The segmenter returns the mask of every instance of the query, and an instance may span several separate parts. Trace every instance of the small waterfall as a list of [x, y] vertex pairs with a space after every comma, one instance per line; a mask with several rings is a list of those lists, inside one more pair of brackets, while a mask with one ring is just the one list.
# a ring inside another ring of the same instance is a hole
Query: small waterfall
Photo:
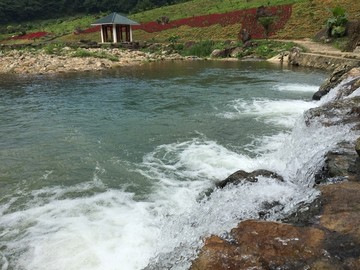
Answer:
[[[180, 214], [175, 214], [164, 219], [159, 237], [162, 243], [158, 245], [157, 255], [152, 258], [145, 270], [170, 269], [188, 269], [207, 236], [214, 234], [227, 238], [227, 231], [236, 226], [239, 221], [247, 219], [258, 219], [260, 211], [264, 209], [264, 205], [275, 205], [268, 213], [266, 220], [278, 220], [292, 213], [302, 203], [308, 203], [312, 201], [320, 194], [314, 187], [314, 177], [324, 164], [324, 157], [327, 152], [336, 148], [341, 141], [352, 141], [355, 135], [351, 128], [352, 124], [322, 125], [325, 116], [316, 117], [308, 112], [299, 118], [291, 133], [277, 150], [247, 161], [246, 169], [265, 169], [273, 171], [283, 176], [285, 181], [280, 182], [270, 178], [260, 177], [257, 183], [242, 183], [236, 186], [230, 185], [222, 189], [216, 189], [210, 196], [191, 206], [188, 211]], [[322, 106], [340, 98], [341, 92], [348, 81], [345, 81], [331, 91], [325, 99], [318, 102], [317, 106]], [[354, 96], [359, 94], [358, 89], [350, 95]], [[244, 168], [243, 164], [239, 163], [239, 169]]]

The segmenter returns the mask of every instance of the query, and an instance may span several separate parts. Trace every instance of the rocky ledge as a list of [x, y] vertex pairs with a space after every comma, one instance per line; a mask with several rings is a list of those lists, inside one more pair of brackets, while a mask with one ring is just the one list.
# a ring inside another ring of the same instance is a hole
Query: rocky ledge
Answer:
[[186, 59], [176, 53], [172, 53], [167, 51], [161, 51], [156, 53], [144, 52], [135, 50], [114, 48], [87, 48], [75, 49], [68, 47], [62, 48], [46, 48], [40, 49], [16, 50], [0, 51], [0, 60], [3, 64], [0, 67], [0, 73], [33, 74], [45, 74], [71, 72], [86, 71], [103, 70], [122, 66], [137, 65], [147, 62], [161, 61], [166, 60], [181, 60]]
[[[236, 228], [232, 229], [226, 239], [218, 236], [212, 236], [206, 239], [197, 259], [193, 261], [191, 270], [242, 269], [300, 269], [353, 270], [360, 269], [360, 138], [350, 141], [344, 141], [338, 145], [337, 149], [327, 153], [325, 157], [325, 164], [315, 177], [315, 188], [320, 189], [321, 196], [309, 205], [303, 205], [294, 213], [290, 216], [277, 222], [261, 220], [261, 212], [258, 220], [248, 220], [240, 222]], [[340, 81], [346, 80], [335, 98], [330, 102], [306, 112], [305, 117], [306, 124], [318, 120], [324, 125], [335, 125], [350, 124], [355, 134], [359, 137], [360, 123], [360, 98], [353, 93], [360, 90], [360, 67], [343, 72], [336, 71], [330, 80], [322, 88], [339, 85]], [[271, 177], [276, 181], [282, 181], [281, 177], [268, 171], [259, 170], [253, 173], [239, 171], [230, 176], [217, 186], [221, 188], [229, 183], [236, 184], [245, 181], [254, 182], [259, 175], [264, 174]]]

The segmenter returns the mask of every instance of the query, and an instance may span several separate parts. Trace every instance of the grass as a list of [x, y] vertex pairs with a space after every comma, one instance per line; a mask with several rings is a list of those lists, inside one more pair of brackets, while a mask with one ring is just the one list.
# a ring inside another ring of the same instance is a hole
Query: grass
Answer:
[[347, 13], [350, 20], [360, 19], [360, 7], [359, 0], [344, 0], [340, 1], [336, 0], [307, 0], [293, 5], [293, 11], [292, 15], [285, 28], [278, 32], [276, 37], [281, 38], [293, 38], [297, 39], [301, 38], [312, 37], [322, 29], [324, 28], [327, 19], [332, 16], [328, 9], [335, 7], [339, 5], [345, 9]]
[[148, 33], [144, 31], [140, 30], [134, 31], [134, 40], [143, 40], [159, 42], [168, 42], [172, 36], [178, 36], [180, 42], [192, 41], [211, 40], [237, 40], [237, 36], [241, 28], [241, 24], [235, 24], [223, 27], [219, 25], [213, 25], [209, 27], [202, 27], [196, 28], [185, 25], [178, 28], [170, 29], [164, 31], [152, 33]]
[[[347, 12], [349, 19], [360, 19], [360, 6], [357, 0], [244, 0], [194, 0], [180, 4], [167, 6], [144, 12], [130, 15], [129, 17], [140, 22], [144, 22], [153, 21], [162, 16], [166, 16], [173, 20], [187, 17], [217, 13], [222, 13], [235, 10], [257, 7], [261, 5], [277, 5], [294, 3], [292, 15], [290, 19], [284, 28], [271, 38], [292, 39], [296, 39], [308, 37], [312, 37], [323, 28], [326, 20], [332, 14], [327, 10], [340, 4]], [[97, 14], [93, 15], [83, 15], [43, 21], [36, 21], [21, 23], [27, 32], [47, 31], [54, 34], [54, 38], [53, 42], [65, 43], [70, 42], [75, 43], [81, 40], [88, 40], [100, 42], [100, 37], [99, 33], [82, 34], [75, 35], [73, 34], [76, 29], [85, 29], [89, 27], [92, 22], [106, 14]], [[213, 25], [209, 27], [197, 27], [182, 26], [176, 29], [171, 29], [155, 33], [150, 33], [140, 30], [134, 32], [134, 40], [141, 41], [148, 41], [169, 42], [169, 38], [173, 36], [178, 36], [180, 42], [191, 41], [218, 40], [237, 40], [237, 36], [241, 28], [240, 23], [223, 27], [219, 25]], [[0, 37], [1, 43], [8, 44], [41, 43], [50, 41], [48, 39], [30, 40], [3, 40], [12, 34], [2, 34]], [[12, 29], [23, 29], [18, 25], [14, 25]], [[6, 26], [0, 26], [3, 30], [7, 28]]]
[[[232, 49], [236, 47], [241, 47], [244, 45], [240, 42], [219, 41], [209, 40], [195, 42], [173, 43], [171, 45], [173, 49], [183, 56], [188, 56], [209, 57], [215, 49]], [[257, 45], [243, 50], [243, 51], [236, 56], [240, 58], [251, 55], [266, 59], [270, 58], [274, 56], [283, 52], [288, 51], [296, 44], [292, 42], [283, 42], [271, 40], [256, 40], [254, 41]]]
[[291, 42], [282, 42], [270, 40], [258, 40], [255, 42], [259, 45], [258, 46], [249, 48], [245, 50], [237, 56], [240, 57], [244, 57], [250, 55], [255, 55], [259, 57], [267, 59], [272, 57], [285, 51], [289, 51], [291, 48], [295, 46], [295, 43]]
[[196, 16], [203, 15], [218, 13], [225, 13], [231, 11], [258, 7], [263, 5], [266, 6], [270, 5], [272, 6], [297, 3], [307, 1], [309, 0], [251, 0], [247, 1], [243, 0], [194, 0], [187, 2], [170, 6], [166, 6], [132, 15], [130, 17], [135, 20], [139, 22], [145, 22], [154, 21], [158, 18], [163, 16], [167, 16], [171, 20]]
[[106, 59], [110, 60], [115, 62], [120, 60], [115, 56], [102, 51], [96, 52], [93, 52], [83, 49], [78, 48], [72, 55], [74, 57], [90, 57]]

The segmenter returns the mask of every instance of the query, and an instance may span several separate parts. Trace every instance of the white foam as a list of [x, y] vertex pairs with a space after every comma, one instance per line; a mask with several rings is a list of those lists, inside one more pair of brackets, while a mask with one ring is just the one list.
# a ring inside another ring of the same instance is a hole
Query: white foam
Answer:
[[[6, 245], [2, 260], [9, 265], [22, 269], [45, 269], [49, 270], [66, 269], [119, 269], [138, 270], [147, 266], [149, 261], [152, 261], [148, 269], [165, 269], [169, 264], [175, 269], [187, 269], [201, 244], [204, 236], [212, 234], [221, 234], [233, 227], [242, 219], [256, 218], [264, 203], [278, 201], [285, 209], [274, 208], [269, 218], [276, 219], [292, 211], [297, 204], [303, 201], [311, 201], [318, 193], [310, 188], [313, 180], [314, 164], [321, 164], [325, 152], [347, 136], [347, 130], [342, 127], [324, 127], [314, 124], [308, 127], [299, 123], [292, 133], [268, 137], [259, 147], [263, 152], [262, 156], [252, 158], [230, 151], [214, 141], [210, 141], [203, 137], [183, 142], [160, 146], [144, 157], [143, 161], [136, 170], [154, 182], [153, 192], [144, 201], [136, 201], [133, 194], [119, 190], [107, 189], [101, 181], [102, 168], [97, 164], [94, 171], [94, 179], [86, 183], [66, 188], [60, 187], [37, 190], [30, 194], [32, 198], [18, 212], [9, 213], [3, 208], [0, 223], [2, 231], [0, 245]], [[208, 198], [198, 202], [200, 192], [212, 186], [214, 181], [223, 179], [232, 172], [241, 169], [250, 171], [261, 168], [270, 169], [283, 175], [286, 181], [282, 182], [261, 177], [258, 183], [246, 183], [236, 187], [217, 190]], [[68, 194], [95, 189], [99, 191], [95, 194], [82, 197], [74, 197]], [[19, 194], [19, 198], [13, 198], [12, 203], [24, 196], [29, 194]]]
[[358, 96], [360, 96], [360, 87], [358, 88], [348, 96], [344, 98], [352, 98]]
[[[145, 155], [142, 162], [135, 165], [136, 171], [152, 181], [153, 185], [149, 195], [141, 201], [135, 199], [134, 194], [122, 190], [108, 189], [101, 179], [106, 170], [96, 163], [91, 181], [69, 187], [53, 187], [32, 191], [28, 194], [23, 191], [17, 193], [0, 207], [0, 262], [3, 270], [18, 269], [56, 270], [65, 269], [108, 270], [117, 269], [136, 270], [145, 268], [150, 261], [149, 269], [188, 269], [192, 259], [203, 242], [204, 237], [211, 234], [222, 234], [228, 231], [243, 219], [256, 218], [264, 203], [279, 202], [280, 206], [270, 210], [269, 219], [277, 219], [291, 212], [297, 204], [313, 200], [319, 194], [312, 187], [314, 173], [322, 164], [324, 154], [341, 140], [352, 138], [348, 127], [323, 127], [315, 122], [306, 127], [301, 118], [291, 133], [284, 133], [256, 138], [247, 147], [258, 156], [252, 158], [246, 155], [232, 151], [202, 135], [191, 140], [158, 146], [152, 152]], [[231, 118], [254, 117], [259, 121], [289, 127], [300, 117], [304, 110], [314, 107], [318, 103], [295, 100], [279, 100], [257, 99], [247, 102], [240, 99], [231, 103], [232, 111], [221, 116]], [[285, 178], [285, 183], [259, 176], [258, 183], [244, 183], [237, 186], [214, 191], [211, 196], [199, 201], [199, 193], [214, 185], [215, 181], [221, 180], [239, 169], [250, 171], [258, 169], [267, 169], [277, 172]], [[49, 170], [44, 172], [41, 180], [45, 180], [53, 173]], [[11, 206], [19, 204], [18, 210], [10, 212]], [[25, 204], [21, 199], [25, 197], [31, 198]]]
[[301, 84], [293, 83], [289, 83], [287, 84], [282, 84], [276, 85], [275, 84], [274, 89], [281, 91], [298, 92], [307, 92], [314, 93], [318, 90], [319, 86], [317, 85]]
[[189, 259], [194, 258], [196, 251], [202, 243], [204, 237], [212, 234], [221, 235], [235, 227], [239, 220], [248, 219], [255, 219], [259, 217], [258, 213], [263, 207], [264, 203], [270, 203], [277, 202], [281, 205], [270, 210], [272, 219], [280, 218], [284, 214], [289, 212], [294, 206], [303, 201], [308, 201], [312, 200], [317, 196], [318, 192], [314, 190], [305, 190], [291, 184], [277, 181], [263, 177], [259, 177], [259, 182], [255, 183], [244, 183], [237, 186], [230, 186], [220, 190], [215, 190], [209, 198], [193, 205], [186, 213], [171, 216], [163, 223], [162, 230], [162, 239], [169, 239], [164, 243], [159, 243], [156, 254], [159, 254], [152, 261], [150, 265], [147, 269], [167, 269], [170, 265], [172, 269], [189, 269], [190, 265]]
[[[139, 202], [134, 201], [131, 194], [114, 190], [110, 190], [93, 196], [73, 199], [54, 199], [40, 206], [34, 206], [28, 205], [25, 210], [3, 215], [0, 222], [0, 226], [11, 228], [4, 236], [7, 248], [13, 252], [12, 257], [16, 257], [16, 267], [23, 269], [117, 269], [120, 265], [125, 269], [140, 269], [145, 266], [152, 255], [153, 247], [158, 238], [158, 227], [154, 225], [154, 214], [151, 208], [153, 203]], [[59, 188], [52, 191], [56, 193], [55, 198], [67, 190]]]
[[292, 127], [295, 123], [296, 119], [306, 110], [312, 108], [316, 106], [316, 102], [297, 100], [276, 100], [260, 99], [256, 99], [249, 101], [243, 99], [239, 99], [232, 102], [230, 106], [234, 109], [230, 112], [220, 114], [221, 117], [233, 119], [239, 119], [243, 117], [249, 116], [253, 116], [256, 120], [265, 122], [265, 123], [284, 126], [287, 127]]

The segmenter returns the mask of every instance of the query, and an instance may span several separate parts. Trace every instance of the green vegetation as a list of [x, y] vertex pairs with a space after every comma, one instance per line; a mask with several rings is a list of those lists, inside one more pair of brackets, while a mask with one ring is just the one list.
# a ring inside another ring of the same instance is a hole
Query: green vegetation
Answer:
[[66, 0], [59, 1], [51, 0], [2, 0], [0, 3], [0, 23], [18, 22], [22, 22], [26, 20], [43, 19], [55, 18], [57, 17], [82, 13], [97, 13], [101, 11], [113, 11], [125, 13], [142, 11], [151, 9], [157, 7], [182, 2], [185, 0], [78, 0], [74, 1]]
[[19, 34], [22, 32], [32, 32], [43, 31], [52, 33], [56, 35], [61, 35], [75, 32], [76, 29], [84, 29], [89, 28], [90, 24], [105, 14], [101, 13], [95, 15], [85, 15], [69, 16], [58, 19], [38, 20], [22, 22], [21, 24], [15, 23], [4, 25], [0, 25], [0, 33], [15, 34]]
[[341, 3], [341, 7], [346, 10], [347, 15], [349, 20], [356, 20], [360, 19], [360, 6], [358, 0], [344, 0], [340, 1], [334, 0], [309, 0], [305, 1], [302, 1], [293, 5], [292, 15], [285, 28], [278, 32], [276, 38], [293, 38], [297, 39], [304, 38], [313, 38], [317, 33], [325, 28], [327, 19], [332, 15], [329, 15], [329, 9], [333, 8], [337, 6]]
[[345, 9], [339, 6], [336, 7], [330, 10], [332, 14], [332, 17], [327, 20], [326, 23], [328, 30], [328, 35], [331, 37], [341, 37], [345, 35], [346, 33], [346, 25], [348, 21]]
[[[146, 0], [150, 6], [165, 5], [155, 9], [131, 15], [129, 17], [140, 22], [144, 22], [160, 20], [166, 22], [168, 17], [170, 22], [175, 19], [210, 14], [227, 12], [241, 9], [258, 7], [262, 5], [269, 6], [293, 3], [291, 18], [283, 29], [277, 32], [276, 36], [270, 38], [291, 39], [296, 39], [308, 37], [312, 37], [326, 26], [327, 19], [332, 15], [329, 10], [339, 14], [335, 8], [339, 4], [339, 0], [198, 0], [188, 1], [176, 0], [172, 1], [168, 0], [158, 1]], [[82, 40], [87, 40], [100, 42], [100, 36], [98, 32], [85, 34], [80, 31], [89, 28], [91, 23], [109, 12], [101, 13], [95, 10], [92, 14], [79, 13], [75, 16], [70, 16], [74, 10], [78, 12], [91, 12], [88, 10], [74, 9], [66, 13], [66, 17], [43, 20], [36, 20], [6, 24], [0, 24], [0, 39], [3, 44], [50, 43], [76, 43]], [[238, 34], [242, 27], [240, 23], [229, 25], [212, 25], [208, 27], [192, 27], [185, 25], [175, 29], [170, 29], [159, 32], [149, 33], [139, 29], [133, 33], [134, 40], [140, 41], [161, 42], [176, 44], [183, 44], [188, 41], [197, 41], [212, 40], [216, 41], [237, 40]], [[349, 20], [360, 19], [360, 5], [357, 4], [358, 0], [341, 0], [341, 8], [345, 10]], [[40, 39], [26, 40], [5, 40], [13, 35], [17, 35], [23, 32], [31, 33], [41, 31], [53, 33]], [[106, 10], [121, 12], [122, 10], [110, 4], [114, 0], [106, 0], [109, 4]], [[98, 2], [99, 8], [105, 1], [86, 0], [88, 7]], [[264, 27], [271, 27], [272, 20], [264, 18], [262, 23]], [[141, 1], [133, 0], [128, 0], [128, 5], [134, 7]], [[69, 10], [74, 6], [85, 1], [80, 0], [66, 6]], [[10, 0], [4, 0], [0, 5], [0, 13], [6, 12], [1, 8]], [[43, 8], [49, 10], [53, 0], [49, 0]], [[46, 12], [50, 16], [62, 14], [60, 10], [54, 13]], [[14, 0], [14, 5], [25, 0]], [[134, 12], [135, 8], [127, 10]], [[38, 0], [39, 4], [44, 0]], [[119, 4], [124, 1], [118, 0]], [[176, 2], [179, 4], [169, 5]], [[75, 35], [74, 31], [80, 33]]]
[[74, 57], [90, 57], [106, 59], [116, 62], [117, 61], [119, 61], [119, 59], [113, 55], [107, 53], [103, 51], [99, 52], [93, 52], [86, 50], [78, 48], [72, 55]]
[[262, 25], [265, 31], [265, 35], [268, 39], [272, 24], [274, 23], [277, 18], [273, 16], [266, 16], [264, 17], [260, 17], [258, 18], [258, 22]]
[[[223, 50], [224, 49], [229, 49], [237, 47], [243, 47], [243, 44], [241, 42], [233, 43], [235, 42], [230, 43], [225, 41], [221, 41], [205, 40], [207, 41], [191, 42], [171, 44], [172, 48], [182, 55], [184, 56], [188, 56], [209, 57], [214, 50], [217, 49]], [[255, 56], [267, 59], [272, 57], [283, 52], [288, 51], [296, 44], [292, 42], [285, 42], [266, 40], [256, 40], [254, 46], [247, 48], [243, 49], [237, 56], [240, 58], [247, 56]]]
[[254, 46], [246, 49], [241, 53], [238, 54], [238, 57], [241, 58], [246, 56], [253, 55], [267, 59], [272, 57], [283, 52], [288, 51], [293, 47], [296, 45], [292, 42], [285, 42], [273, 41], [259, 40], [255, 42], [257, 42], [257, 46]]
[[163, 6], [155, 9], [132, 15], [131, 18], [140, 22], [145, 22], [154, 21], [158, 18], [163, 16], [167, 16], [170, 20], [174, 20], [182, 18], [219, 13], [225, 13], [230, 11], [251, 8], [256, 8], [260, 6], [273, 6], [287, 4], [298, 3], [303, 2], [309, 0], [253, 0], [249, 1], [241, 0], [194, 0], [183, 3], [170, 6]]
[[51, 43], [49, 44], [45, 45], [43, 49], [46, 54], [53, 55], [61, 55], [61, 50], [62, 52], [63, 45], [59, 43], [53, 44], [55, 43]]
[[185, 48], [179, 53], [185, 56], [191, 56], [206, 57], [210, 56], [210, 55], [214, 49], [215, 45], [215, 42], [210, 40], [206, 40], [208, 41], [201, 41], [197, 43], [193, 44], [185, 44], [183, 48]]

